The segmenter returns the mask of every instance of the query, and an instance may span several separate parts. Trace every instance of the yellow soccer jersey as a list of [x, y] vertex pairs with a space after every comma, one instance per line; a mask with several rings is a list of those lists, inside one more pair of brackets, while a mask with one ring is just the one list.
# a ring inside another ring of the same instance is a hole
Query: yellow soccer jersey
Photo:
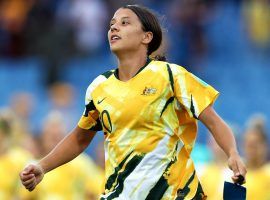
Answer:
[[228, 181], [231, 182], [231, 177], [233, 176], [233, 172], [227, 167], [227, 163], [222, 164], [214, 163], [209, 163], [201, 168], [201, 173], [199, 177], [203, 188], [207, 195], [207, 200], [223, 200], [224, 181]]
[[248, 172], [246, 176], [247, 199], [248, 200], [260, 199], [261, 200], [270, 200], [270, 194], [269, 190], [270, 186], [270, 164], [267, 164], [257, 169], [248, 169], [247, 168]]
[[13, 147], [5, 154], [0, 156], [0, 199], [2, 200], [23, 199], [32, 199], [34, 196], [34, 194], [27, 191], [25, 189], [21, 184], [19, 178], [19, 173], [31, 158], [31, 155], [26, 151], [25, 150], [18, 147]]
[[178, 65], [160, 61], [150, 61], [131, 79], [125, 82], [118, 80], [118, 70], [109, 71], [97, 77], [90, 85], [87, 90], [85, 102], [86, 106], [85, 111], [78, 124], [82, 129], [97, 130], [103, 130], [105, 137], [105, 189], [100, 198], [104, 200], [114, 199], [129, 200], [153, 200], [190, 199], [194, 198], [201, 199], [204, 195], [196, 174], [190, 154], [195, 142], [197, 131], [197, 124], [196, 120], [201, 112], [208, 106], [213, 103], [218, 95], [217, 91], [207, 84]]

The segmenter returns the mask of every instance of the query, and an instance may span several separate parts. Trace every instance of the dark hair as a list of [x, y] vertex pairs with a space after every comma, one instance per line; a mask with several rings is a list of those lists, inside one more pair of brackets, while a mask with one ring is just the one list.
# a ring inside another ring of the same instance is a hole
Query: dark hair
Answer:
[[[153, 34], [153, 38], [151, 42], [150, 42], [148, 46], [148, 50], [147, 54], [148, 56], [150, 55], [159, 48], [162, 42], [162, 29], [158, 19], [154, 13], [154, 12], [147, 8], [139, 5], [127, 5], [122, 7], [123, 8], [129, 9], [131, 10], [136, 14], [140, 21], [141, 22], [143, 31], [147, 32], [148, 31], [152, 32]], [[166, 60], [165, 56], [158, 55], [153, 58], [156, 60]]]

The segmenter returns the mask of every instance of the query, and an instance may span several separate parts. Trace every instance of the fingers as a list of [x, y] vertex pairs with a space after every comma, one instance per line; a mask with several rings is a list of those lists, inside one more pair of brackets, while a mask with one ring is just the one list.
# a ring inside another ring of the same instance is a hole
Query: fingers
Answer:
[[34, 171], [35, 166], [31, 164], [27, 166], [23, 171], [24, 174], [28, 174]]
[[241, 175], [237, 176], [233, 176], [232, 178], [233, 182], [241, 185], [245, 183], [246, 182], [244, 177]]
[[36, 178], [34, 172], [33, 174], [34, 170], [34, 167], [35, 169], [34, 165], [30, 165], [28, 166], [19, 174], [21, 181], [25, 188], [29, 190], [30, 191], [31, 191], [35, 188], [36, 184]]
[[21, 181], [24, 182], [34, 177], [34, 174], [25, 174], [21, 173], [20, 176]]
[[238, 168], [240, 173], [244, 178], [247, 172], [245, 165], [241, 162], [238, 163]]
[[244, 165], [241, 161], [237, 160], [235, 160], [231, 165], [231, 169], [233, 170], [234, 174], [232, 177], [233, 182], [241, 185], [245, 183], [246, 181], [245, 182], [246, 169]]
[[245, 178], [246, 174], [247, 173], [246, 168], [242, 161], [241, 160], [237, 162], [237, 164], [239, 171], [240, 175], [238, 176], [237, 183], [241, 185], [245, 183], [246, 182]]
[[234, 177], [236, 177], [240, 175], [240, 174], [237, 163], [235, 160], [233, 160], [230, 166], [230, 168], [233, 172], [234, 173]]
[[238, 177], [237, 176], [233, 176], [231, 177], [234, 183], [236, 183], [238, 179]]
[[37, 164], [30, 164], [19, 174], [21, 181], [25, 188], [30, 191], [34, 190], [36, 186], [42, 179], [44, 175], [44, 172], [42, 168]]
[[35, 174], [31, 173], [34, 171], [34, 166], [32, 165], [27, 166], [20, 174], [19, 173], [20, 178], [22, 181], [26, 180], [30, 178], [33, 178], [31, 177]]
[[240, 185], [245, 183], [246, 168], [241, 159], [240, 156], [231, 156], [229, 159], [229, 166], [230, 168], [233, 172], [233, 176], [231, 177], [234, 183], [240, 184]]
[[34, 190], [36, 186], [34, 186], [30, 188], [27, 190], [30, 192]]
[[[243, 183], [243, 176], [239, 175], [240, 176], [232, 176], [232, 179], [234, 183], [242, 184]], [[242, 178], [240, 178], [241, 176]]]
[[36, 186], [36, 184], [35, 179], [34, 181], [26, 186], [25, 187], [27, 190], [32, 191], [33, 191]]
[[[29, 175], [26, 176], [30, 177], [32, 178], [30, 178], [22, 180], [22, 183], [27, 190], [32, 191], [35, 187], [37, 185], [36, 182], [36, 178], [33, 174]], [[32, 175], [32, 177], [30, 176]]]
[[35, 182], [35, 177], [33, 176], [32, 178], [22, 181], [22, 183], [25, 187], [32, 183], [33, 182]]

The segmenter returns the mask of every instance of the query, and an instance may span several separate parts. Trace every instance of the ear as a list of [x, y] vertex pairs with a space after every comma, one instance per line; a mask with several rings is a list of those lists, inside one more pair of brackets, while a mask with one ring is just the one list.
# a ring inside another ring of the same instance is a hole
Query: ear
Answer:
[[152, 41], [153, 37], [153, 33], [149, 31], [150, 32], [145, 32], [143, 36], [142, 43], [147, 45]]

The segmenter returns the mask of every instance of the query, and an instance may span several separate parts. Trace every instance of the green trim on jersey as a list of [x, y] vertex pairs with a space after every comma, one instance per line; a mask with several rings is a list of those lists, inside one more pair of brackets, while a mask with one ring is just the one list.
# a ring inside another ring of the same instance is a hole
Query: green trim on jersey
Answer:
[[117, 70], [110, 70], [99, 76], [90, 84], [87, 90], [85, 100], [86, 111], [79, 121], [78, 127], [89, 130], [101, 123], [104, 134], [105, 162], [105, 186], [100, 198], [105, 200], [112, 199], [139, 200], [147, 199], [160, 200], [174, 200], [178, 197], [184, 199], [193, 199], [200, 191], [198, 179], [193, 162], [190, 157], [197, 135], [197, 119], [203, 110], [213, 104], [219, 93], [215, 89], [201, 81], [182, 67], [174, 64], [161, 61], [149, 61], [142, 67], [134, 77], [127, 82], [119, 81]]

